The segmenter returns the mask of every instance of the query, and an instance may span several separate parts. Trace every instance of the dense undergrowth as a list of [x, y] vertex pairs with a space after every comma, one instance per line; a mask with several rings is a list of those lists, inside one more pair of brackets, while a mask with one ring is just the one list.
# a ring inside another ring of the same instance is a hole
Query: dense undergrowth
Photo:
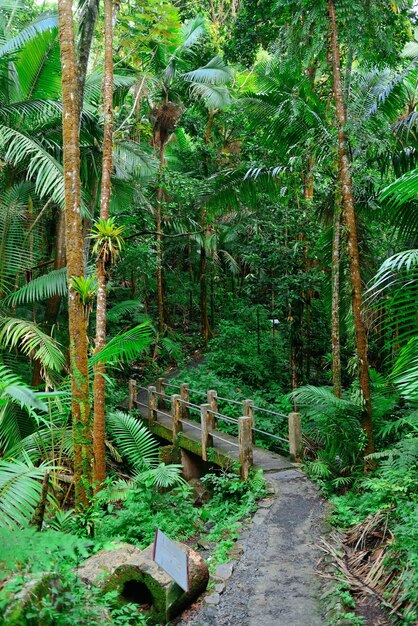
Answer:
[[[88, 590], [77, 577], [77, 567], [89, 556], [104, 548], [110, 549], [126, 542], [143, 549], [153, 542], [158, 527], [172, 539], [185, 542], [194, 547], [204, 538], [211, 550], [208, 559], [211, 569], [226, 559], [241, 526], [257, 508], [256, 501], [264, 495], [264, 481], [260, 473], [253, 473], [248, 483], [243, 483], [232, 466], [206, 475], [202, 480], [206, 487], [207, 497], [204, 504], [196, 499], [192, 488], [185, 482], [171, 489], [160, 490], [148, 479], [127, 490], [124, 501], [115, 501], [115, 489], [113, 481], [95, 499], [89, 510], [75, 516], [73, 510], [59, 511], [45, 518], [42, 533], [29, 527], [22, 530], [0, 529], [1, 554], [0, 607], [6, 626], [71, 626], [79, 624], [102, 624], [104, 615], [110, 616], [111, 623], [117, 626], [137, 626], [148, 622], [138, 605], [130, 603], [122, 604], [117, 592], [102, 593], [97, 589]], [[17, 599], [28, 584], [42, 574], [46, 587], [41, 596], [31, 603], [23, 618]]]

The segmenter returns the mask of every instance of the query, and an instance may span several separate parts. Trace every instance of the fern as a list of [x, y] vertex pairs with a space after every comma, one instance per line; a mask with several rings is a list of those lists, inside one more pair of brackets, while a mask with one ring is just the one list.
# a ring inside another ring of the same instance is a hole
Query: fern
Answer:
[[0, 528], [11, 527], [21, 527], [27, 525], [33, 516], [41, 494], [41, 482], [46, 471], [50, 471], [52, 467], [50, 463], [43, 463], [36, 468], [28, 458], [24, 461], [14, 461], [12, 462], [0, 461]]
[[156, 463], [158, 458], [158, 444], [152, 435], [142, 423], [132, 416], [119, 411], [108, 414], [107, 420], [107, 426], [110, 439], [114, 441], [118, 450], [123, 458], [125, 458], [132, 467], [138, 470]]
[[0, 321], [0, 346], [4, 349], [12, 350], [16, 348], [26, 355], [39, 361], [43, 367], [56, 371], [61, 371], [65, 364], [65, 359], [58, 342], [48, 335], [42, 332], [35, 323], [24, 320], [13, 318], [2, 318]]

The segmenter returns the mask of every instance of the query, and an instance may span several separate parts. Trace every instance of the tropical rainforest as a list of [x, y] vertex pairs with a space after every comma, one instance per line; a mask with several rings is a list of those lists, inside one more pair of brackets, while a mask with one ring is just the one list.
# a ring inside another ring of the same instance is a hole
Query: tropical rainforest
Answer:
[[[234, 466], [214, 470], [202, 479], [212, 496], [198, 507], [178, 463], [163, 462], [157, 441], [127, 405], [129, 379], [147, 387], [166, 374], [199, 390], [213, 389], [236, 403], [220, 407], [231, 416], [239, 415], [238, 403], [248, 397], [267, 410], [260, 418], [256, 445], [287, 454], [268, 434], [288, 435], [268, 411], [302, 414], [304, 470], [331, 502], [330, 523], [361, 543], [361, 573], [345, 564], [335, 591], [342, 598], [335, 624], [363, 624], [350, 591], [350, 576], [363, 576], [394, 624], [418, 623], [418, 162], [418, 31], [413, 0], [90, 0], [0, 0], [0, 606], [4, 624], [58, 626], [103, 623], [103, 610], [114, 625], [148, 624], [140, 607], [85, 588], [76, 575], [77, 564], [113, 541], [127, 541], [142, 548], [152, 543], [157, 526], [175, 540], [190, 541], [206, 532], [216, 546], [213, 563], [223, 562], [241, 524], [255, 509], [265, 490], [259, 471], [242, 483]], [[15, 600], [31, 576], [53, 571], [55, 581], [23, 616]]]

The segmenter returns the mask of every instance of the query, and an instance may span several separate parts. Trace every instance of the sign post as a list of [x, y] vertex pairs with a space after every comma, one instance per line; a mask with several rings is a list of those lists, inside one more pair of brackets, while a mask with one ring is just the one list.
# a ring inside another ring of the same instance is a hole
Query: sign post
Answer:
[[171, 540], [159, 529], [157, 529], [155, 537], [153, 553], [153, 559], [184, 591], [189, 592], [189, 587], [188, 555], [175, 542]]

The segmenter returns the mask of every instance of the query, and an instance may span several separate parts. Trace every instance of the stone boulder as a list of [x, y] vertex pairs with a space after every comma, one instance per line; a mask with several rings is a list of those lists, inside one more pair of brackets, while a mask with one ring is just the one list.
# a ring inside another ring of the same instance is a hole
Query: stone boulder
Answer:
[[211, 492], [201, 480], [197, 478], [193, 478], [187, 482], [192, 489], [192, 497], [195, 505], [203, 505], [208, 503], [212, 496]]
[[81, 566], [78, 571], [79, 576], [86, 584], [98, 586], [105, 592], [113, 590], [118, 592], [121, 604], [131, 602], [138, 604], [149, 618], [150, 622], [165, 623], [172, 619], [199, 597], [206, 589], [209, 578], [209, 572], [206, 564], [199, 554], [182, 544], [177, 544], [188, 553], [189, 585], [189, 592], [185, 592], [153, 560], [153, 544], [142, 551], [128, 543], [112, 550], [103, 550], [86, 560]]

